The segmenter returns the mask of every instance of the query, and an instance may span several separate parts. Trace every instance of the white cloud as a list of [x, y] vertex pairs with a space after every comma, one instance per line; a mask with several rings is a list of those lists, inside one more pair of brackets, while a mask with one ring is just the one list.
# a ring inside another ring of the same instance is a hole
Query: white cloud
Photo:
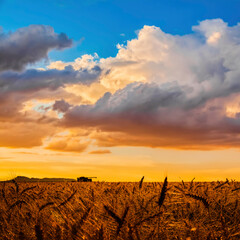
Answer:
[[[224, 145], [224, 139], [232, 133], [232, 128], [240, 132], [240, 123], [237, 118], [228, 119], [229, 114], [228, 106], [229, 102], [233, 101], [232, 96], [240, 91], [240, 25], [230, 27], [220, 19], [201, 21], [198, 26], [193, 27], [194, 34], [181, 36], [164, 33], [160, 28], [153, 26], [145, 26], [139, 31], [136, 39], [128, 41], [126, 45], [118, 45], [118, 54], [114, 57], [99, 60], [99, 66], [108, 73], [101, 76], [100, 82], [108, 92], [94, 104], [76, 106], [67, 111], [65, 117], [65, 124], [74, 125], [94, 126], [103, 130], [124, 132], [129, 134], [139, 124], [138, 132], [141, 132], [143, 127], [154, 136], [164, 128], [169, 129], [176, 128], [176, 132], [181, 131], [181, 136], [190, 130], [199, 136], [196, 141], [192, 141], [195, 147], [201, 141], [212, 139], [210, 134], [214, 134], [214, 142], [220, 135], [223, 140], [220, 145]], [[173, 134], [169, 141], [174, 141], [177, 136]], [[169, 134], [169, 130], [164, 133], [162, 131], [163, 138], [168, 138], [164, 134]], [[163, 144], [162, 139], [159, 144]]]

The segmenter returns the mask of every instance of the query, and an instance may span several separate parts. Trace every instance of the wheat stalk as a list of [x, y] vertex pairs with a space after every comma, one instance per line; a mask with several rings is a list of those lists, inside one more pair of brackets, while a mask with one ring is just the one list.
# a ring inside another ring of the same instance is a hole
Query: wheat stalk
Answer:
[[166, 196], [167, 190], [168, 180], [167, 182], [167, 177], [166, 177], [163, 184], [159, 199], [158, 199], [157, 203], [159, 207], [160, 209], [163, 204]]
[[141, 189], [143, 184], [144, 176], [143, 176], [140, 181], [139, 184], [139, 189]]
[[209, 209], [209, 203], [207, 199], [201, 196], [193, 194], [187, 193], [185, 193], [185, 196], [187, 196], [196, 200], [202, 202], [205, 207], [205, 208]]
[[72, 199], [75, 194], [76, 194], [77, 190], [75, 190], [67, 199], [58, 205], [58, 207], [64, 206], [65, 205]]

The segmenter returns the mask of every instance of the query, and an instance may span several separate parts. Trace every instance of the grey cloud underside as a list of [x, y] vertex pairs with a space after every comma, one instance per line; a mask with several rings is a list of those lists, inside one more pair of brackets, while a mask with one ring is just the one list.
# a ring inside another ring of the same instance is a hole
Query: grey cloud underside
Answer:
[[129, 115], [153, 115], [157, 118], [161, 117], [159, 114], [162, 110], [171, 112], [171, 114], [175, 114], [172, 111], [178, 110], [184, 112], [188, 112], [195, 109], [203, 107], [208, 101], [217, 98], [222, 98], [238, 92], [240, 91], [240, 85], [238, 82], [230, 84], [222, 85], [217, 86], [208, 90], [204, 89], [199, 85], [197, 90], [201, 89], [201, 90], [196, 92], [192, 86], [181, 86], [174, 82], [166, 84], [159, 85], [155, 83], [133, 83], [120, 90], [113, 94], [108, 92], [93, 105], [83, 105], [72, 107], [66, 116], [67, 118], [70, 114], [72, 118], [88, 118], [95, 119], [127, 114]]
[[71, 106], [71, 105], [62, 99], [63, 100], [59, 100], [55, 101], [55, 102], [52, 107], [53, 110], [60, 112], [66, 112]]
[[20, 71], [28, 64], [34, 63], [42, 59], [47, 57], [48, 52], [53, 49], [63, 49], [72, 46], [72, 40], [64, 33], [59, 34], [55, 33], [53, 28], [49, 26], [39, 25], [30, 25], [30, 26], [18, 29], [17, 31], [5, 34], [0, 32], [0, 71], [9, 70], [13, 70]]
[[221, 105], [221, 101], [214, 102], [207, 106], [206, 104], [216, 98], [222, 98], [240, 91], [239, 86], [232, 86], [228, 88], [220, 86], [213, 89], [209, 92], [204, 93], [200, 91], [197, 95], [192, 96], [193, 88], [185, 86], [179, 86], [175, 83], [171, 84], [164, 84], [160, 86], [154, 83], [149, 84], [139, 83], [133, 83], [113, 94], [107, 93], [93, 105], [82, 105], [69, 108], [66, 112], [62, 123], [67, 126], [77, 126], [96, 127], [104, 131], [110, 131], [125, 132], [135, 135], [148, 134], [154, 136], [173, 136], [178, 132], [179, 136], [188, 138], [192, 134], [197, 133], [199, 139], [208, 139], [211, 143], [211, 138], [216, 143], [219, 136], [223, 139], [218, 141], [224, 143], [228, 134], [232, 134], [237, 137], [236, 134], [240, 132], [240, 117], [232, 118], [226, 116], [225, 107]]
[[68, 84], [72, 84], [79, 83], [87, 85], [92, 83], [92, 82], [96, 81], [101, 73], [101, 69], [97, 66], [91, 69], [87, 69], [75, 70], [70, 66], [62, 70], [58, 70], [54, 69], [42, 71], [42, 70], [31, 69], [20, 73], [11, 71], [8, 71], [0, 73], [0, 96], [4, 94], [24, 92], [34, 92], [43, 89], [55, 90]]
[[100, 115], [111, 114], [115, 114], [123, 112], [130, 112], [149, 113], [154, 112], [160, 107], [176, 107], [185, 100], [184, 90], [188, 90], [177, 86], [170, 86], [167, 88], [159, 88], [157, 84], [132, 83], [128, 85], [123, 89], [117, 91], [116, 93], [112, 94], [108, 92], [93, 105], [85, 105], [77, 106], [71, 111], [74, 113], [81, 112], [84, 114]]
[[[156, 90], [156, 86], [143, 84], [135, 84], [131, 86], [134, 92], [127, 94], [122, 90], [113, 95], [107, 93], [94, 105], [83, 105], [70, 108], [65, 114], [62, 124], [69, 127], [93, 127], [105, 132], [113, 133], [111, 132], [123, 133], [121, 140], [117, 138], [120, 135], [100, 136], [100, 146], [112, 146], [125, 145], [144, 146], [149, 145], [154, 147], [173, 146], [177, 146], [183, 148], [194, 149], [200, 149], [200, 146], [208, 145], [214, 149], [214, 145], [230, 147], [239, 147], [240, 119], [236, 113], [236, 117], [227, 117], [225, 114], [225, 107], [221, 106], [221, 102], [213, 103], [206, 107], [203, 103], [197, 107], [191, 108], [180, 107], [189, 103], [185, 97], [185, 92], [178, 89], [180, 91], [169, 91], [169, 94]], [[144, 95], [144, 88], [148, 94]], [[136, 141], [139, 139], [146, 139], [141, 141]]]

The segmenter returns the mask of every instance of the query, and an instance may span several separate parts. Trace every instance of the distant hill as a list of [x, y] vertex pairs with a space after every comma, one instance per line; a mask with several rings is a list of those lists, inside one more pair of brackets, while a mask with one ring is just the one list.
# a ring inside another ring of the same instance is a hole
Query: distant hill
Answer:
[[12, 180], [15, 180], [17, 182], [74, 182], [72, 181], [76, 182], [76, 179], [64, 178], [30, 178], [23, 176], [17, 176], [17, 177]]

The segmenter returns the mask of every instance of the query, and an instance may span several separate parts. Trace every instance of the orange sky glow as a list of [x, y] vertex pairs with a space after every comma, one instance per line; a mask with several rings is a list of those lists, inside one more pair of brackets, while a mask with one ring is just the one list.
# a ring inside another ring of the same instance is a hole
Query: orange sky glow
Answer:
[[[10, 48], [4, 63], [0, 62], [0, 179], [7, 179], [21, 175], [31, 177], [63, 177], [76, 178], [80, 176], [96, 176], [98, 181], [139, 181], [143, 175], [147, 181], [161, 181], [167, 175], [170, 181], [189, 181], [195, 177], [197, 181], [211, 181], [229, 179], [240, 180], [239, 152], [240, 148], [240, 86], [239, 82], [240, 72], [240, 25], [229, 27], [222, 19], [204, 20], [193, 28], [193, 34], [180, 36], [164, 33], [160, 28], [153, 26], [145, 26], [137, 32], [137, 36], [123, 45], [117, 44], [118, 52], [115, 57], [101, 58], [96, 53], [92, 55], [85, 54], [71, 62], [48, 60], [43, 68], [37, 62], [44, 59], [52, 49], [64, 49], [72, 46], [72, 42], [66, 35], [59, 37], [52, 28], [35, 25], [23, 28], [5, 36], [3, 41], [4, 49]], [[11, 43], [17, 39], [15, 47], [21, 49], [27, 47], [21, 43], [23, 37], [37, 43], [29, 50], [20, 51], [24, 56], [17, 56], [18, 51], [10, 51]], [[39, 49], [33, 49], [36, 44], [40, 44]], [[42, 43], [36, 42], [41, 36]], [[31, 51], [35, 53], [33, 57]]]

